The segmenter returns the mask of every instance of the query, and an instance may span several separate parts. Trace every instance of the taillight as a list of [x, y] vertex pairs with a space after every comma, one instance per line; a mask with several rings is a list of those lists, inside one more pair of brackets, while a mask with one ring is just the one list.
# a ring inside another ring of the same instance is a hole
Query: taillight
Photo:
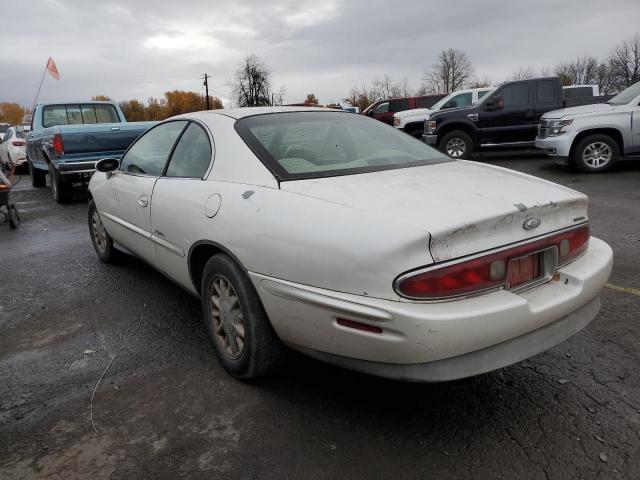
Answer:
[[555, 247], [557, 251], [557, 262], [553, 269], [559, 265], [564, 265], [577, 257], [586, 250], [590, 235], [589, 224], [521, 245], [485, 255], [412, 274], [411, 272], [400, 276], [395, 283], [396, 291], [402, 296], [414, 299], [442, 299], [466, 295], [477, 292], [506, 286], [509, 272], [510, 265], [516, 265], [512, 260], [521, 259], [531, 254]]
[[56, 155], [62, 155], [64, 154], [63, 143], [61, 134], [54, 134], [52, 144], [53, 142], [53, 148]]
[[13, 140], [12, 143], [12, 145], [17, 147], [26, 145], [25, 144], [25, 142], [21, 140]]

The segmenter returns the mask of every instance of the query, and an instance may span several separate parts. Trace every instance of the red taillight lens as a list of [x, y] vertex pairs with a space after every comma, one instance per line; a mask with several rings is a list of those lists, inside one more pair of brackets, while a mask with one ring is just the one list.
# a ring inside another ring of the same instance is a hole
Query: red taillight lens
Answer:
[[558, 250], [558, 264], [563, 265], [574, 259], [586, 250], [590, 234], [589, 226], [585, 225], [580, 227], [525, 244], [492, 253], [465, 261], [459, 262], [413, 275], [402, 275], [396, 284], [396, 289], [401, 296], [417, 299], [436, 299], [459, 296], [503, 286], [507, 280], [507, 271], [510, 260], [518, 259], [535, 252], [555, 246]]
[[63, 143], [61, 134], [54, 134], [52, 144], [53, 142], [53, 148], [56, 155], [62, 155], [64, 154]]
[[342, 326], [354, 329], [378, 334], [383, 332], [383, 329], [380, 327], [371, 325], [342, 318], [338, 318], [337, 323]]
[[13, 146], [24, 146], [25, 144], [25, 142], [21, 140], [13, 140], [12, 143]]

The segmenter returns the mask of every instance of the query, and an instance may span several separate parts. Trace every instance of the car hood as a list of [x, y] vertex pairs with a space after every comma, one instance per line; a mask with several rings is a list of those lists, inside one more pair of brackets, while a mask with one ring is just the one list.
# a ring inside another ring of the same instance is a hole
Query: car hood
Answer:
[[[393, 222], [399, 221], [424, 230], [430, 235], [430, 252], [435, 262], [456, 258], [520, 241], [581, 223], [587, 220], [587, 197], [580, 193], [545, 180], [498, 167], [463, 161], [453, 161], [433, 165], [337, 177], [281, 182], [281, 189], [353, 208], [375, 215], [381, 223], [381, 228], [393, 228]], [[541, 219], [541, 225], [533, 230], [524, 230], [523, 224], [530, 216]]]
[[431, 111], [430, 109], [426, 108], [418, 108], [420, 109], [415, 109], [407, 110], [395, 113], [393, 117], [399, 118], [403, 118], [413, 116], [417, 116], [428, 115]]
[[609, 112], [617, 107], [616, 106], [603, 103], [596, 104], [592, 104], [573, 107], [557, 110], [544, 114], [542, 118], [561, 118], [565, 116], [588, 115], [603, 112]]

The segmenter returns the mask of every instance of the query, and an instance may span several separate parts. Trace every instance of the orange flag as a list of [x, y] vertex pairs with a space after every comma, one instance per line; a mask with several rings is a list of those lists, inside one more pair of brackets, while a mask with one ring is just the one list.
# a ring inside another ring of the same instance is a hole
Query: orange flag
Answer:
[[49, 57], [46, 68], [47, 72], [51, 74], [51, 76], [58, 80], [60, 79], [60, 75], [54, 61], [51, 57]]

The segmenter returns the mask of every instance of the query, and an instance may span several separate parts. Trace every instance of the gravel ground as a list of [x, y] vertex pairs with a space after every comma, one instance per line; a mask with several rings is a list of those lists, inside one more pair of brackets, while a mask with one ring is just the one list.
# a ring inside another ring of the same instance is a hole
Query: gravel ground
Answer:
[[[25, 176], [14, 192], [24, 224], [15, 232], [0, 224], [0, 435], [0, 479], [39, 478], [299, 478], [327, 478], [630, 479], [640, 479], [640, 162], [626, 164], [610, 174], [583, 175], [556, 168], [550, 160], [536, 155], [510, 154], [481, 158], [488, 162], [550, 179], [589, 194], [593, 234], [607, 241], [614, 248], [615, 262], [609, 286], [602, 293], [602, 312], [586, 329], [555, 348], [512, 367], [461, 382], [438, 384], [408, 384], [368, 377], [293, 355], [281, 372], [259, 381], [244, 383], [229, 377], [217, 362], [202, 322], [199, 302], [137, 259], [113, 267], [98, 263], [87, 232], [86, 204], [80, 191], [77, 203], [54, 205], [48, 189], [33, 189]], [[94, 431], [90, 415], [91, 397], [97, 381], [113, 359], [93, 398]]]

